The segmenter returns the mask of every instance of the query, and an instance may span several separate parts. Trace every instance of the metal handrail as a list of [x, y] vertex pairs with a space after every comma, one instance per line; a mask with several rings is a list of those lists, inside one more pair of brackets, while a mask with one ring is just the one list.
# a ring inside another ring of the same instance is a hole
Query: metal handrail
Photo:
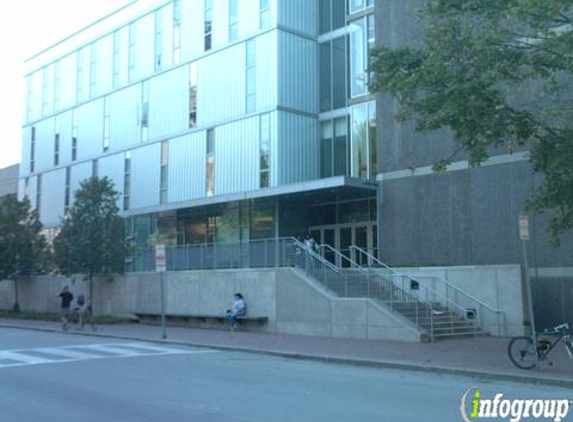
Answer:
[[[438, 280], [453, 290], [461, 294], [474, 301], [478, 304], [488, 309], [493, 312], [498, 313], [503, 313], [503, 311], [494, 308], [475, 297], [467, 293], [438, 276], [432, 275], [427, 275], [427, 277], [431, 277]], [[402, 274], [398, 272], [393, 268], [384, 263], [377, 258], [358, 246], [352, 245], [348, 249], [354, 249], [365, 255], [374, 261], [378, 264], [389, 270], [398, 276], [409, 277], [407, 278], [413, 279], [413, 277], [408, 275]], [[419, 273], [418, 276], [424, 276], [424, 273]], [[434, 289], [429, 288], [430, 290]]]
[[[327, 249], [332, 252], [336, 255], [350, 263], [351, 267], [361, 268], [361, 266], [353, 260], [331, 246], [327, 244], [319, 244], [321, 245], [317, 245], [317, 249]], [[331, 261], [326, 260], [329, 262]]]

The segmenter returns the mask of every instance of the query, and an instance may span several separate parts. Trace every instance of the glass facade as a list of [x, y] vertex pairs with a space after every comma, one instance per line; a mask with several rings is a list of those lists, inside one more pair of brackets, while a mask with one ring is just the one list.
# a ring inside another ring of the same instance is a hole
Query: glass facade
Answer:
[[377, 136], [376, 131], [376, 104], [374, 101], [365, 103], [352, 107], [351, 160], [351, 176], [364, 179], [375, 179], [377, 171], [377, 147], [376, 140]]
[[321, 170], [320, 175], [324, 178], [343, 175], [348, 175], [349, 148], [348, 147], [349, 140], [348, 133], [348, 122], [346, 116], [332, 120], [328, 120], [321, 123]]
[[246, 82], [245, 80], [246, 88], [246, 112], [248, 113], [254, 111], [256, 106], [256, 47], [255, 40], [250, 39], [246, 42], [245, 46], [246, 54], [245, 58], [246, 68]]
[[345, 26], [346, 11], [345, 6], [346, 0], [321, 0], [319, 3], [319, 26], [320, 34], [329, 33]]
[[320, 111], [323, 112], [341, 108], [346, 106], [347, 92], [347, 72], [346, 59], [347, 55], [346, 42], [347, 36], [342, 36], [320, 44]]

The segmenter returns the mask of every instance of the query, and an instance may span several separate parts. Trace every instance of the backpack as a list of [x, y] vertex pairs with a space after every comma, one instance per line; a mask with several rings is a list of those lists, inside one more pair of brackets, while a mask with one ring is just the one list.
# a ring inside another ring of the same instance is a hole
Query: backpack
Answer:
[[77, 299], [77, 303], [79, 306], [83, 306], [85, 303], [85, 298], [84, 294], [80, 294]]

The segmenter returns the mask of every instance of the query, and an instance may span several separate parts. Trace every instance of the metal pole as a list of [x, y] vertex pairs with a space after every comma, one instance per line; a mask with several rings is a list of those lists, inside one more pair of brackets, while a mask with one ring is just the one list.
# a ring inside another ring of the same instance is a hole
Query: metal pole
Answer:
[[527, 253], [526, 241], [522, 239], [523, 256], [524, 262], [525, 280], [526, 298], [527, 296], [529, 314], [531, 327], [531, 335], [533, 343], [534, 349], [536, 368], [538, 367], [537, 340], [534, 316], [533, 304], [531, 287], [530, 283], [528, 262]]
[[165, 306], [165, 287], [164, 272], [160, 272], [160, 278], [161, 300], [161, 312], [162, 334], [162, 338], [165, 339], [167, 338], [166, 329]]

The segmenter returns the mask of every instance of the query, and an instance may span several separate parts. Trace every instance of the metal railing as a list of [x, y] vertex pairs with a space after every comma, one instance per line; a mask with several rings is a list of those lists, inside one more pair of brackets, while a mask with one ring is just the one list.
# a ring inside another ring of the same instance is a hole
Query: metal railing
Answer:
[[[451, 311], [455, 311], [460, 318], [475, 322], [484, 330], [491, 333], [495, 333], [499, 336], [505, 336], [506, 330], [505, 312], [494, 308], [475, 297], [467, 293], [438, 276], [419, 273], [405, 275], [390, 267], [362, 248], [353, 245], [349, 247], [359, 255], [357, 261], [364, 262], [363, 257], [368, 262], [375, 265], [369, 267], [374, 271], [391, 278], [396, 282], [400, 283], [402, 289], [407, 288], [424, 292], [425, 301], [437, 303]], [[424, 279], [431, 279], [435, 281], [432, 286], [421, 281]]]

